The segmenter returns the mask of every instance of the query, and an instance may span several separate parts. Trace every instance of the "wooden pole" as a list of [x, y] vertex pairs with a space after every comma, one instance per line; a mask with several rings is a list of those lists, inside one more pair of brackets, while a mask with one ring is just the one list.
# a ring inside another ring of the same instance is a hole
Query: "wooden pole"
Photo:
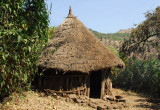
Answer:
[[102, 70], [101, 74], [102, 72], [101, 79], [101, 89], [100, 100], [101, 98], [102, 100], [105, 95], [105, 83], [106, 75], [105, 75], [107, 71], [105, 68], [104, 70]]
[[87, 78], [87, 96], [90, 97], [90, 75], [88, 75]]
[[87, 76], [85, 76], [84, 87], [85, 88], [84, 92], [84, 96], [87, 96], [87, 85], [86, 87], [87, 81]]

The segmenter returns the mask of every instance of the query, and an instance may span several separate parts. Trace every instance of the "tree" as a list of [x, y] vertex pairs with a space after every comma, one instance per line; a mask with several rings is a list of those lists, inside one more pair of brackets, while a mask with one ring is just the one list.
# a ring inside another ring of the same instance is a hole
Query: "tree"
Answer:
[[38, 59], [42, 48], [44, 47], [48, 40], [48, 31], [49, 15], [46, 8], [46, 3], [42, 0], [1, 0], [0, 3], [0, 92], [1, 96], [2, 96], [18, 89], [28, 87], [33, 77], [37, 71]]
[[[133, 53], [140, 52], [144, 53], [145, 49], [144, 47], [148, 45], [149, 44], [150, 44], [154, 47], [157, 47], [157, 50], [159, 46], [160, 32], [160, 7], [157, 7], [155, 11], [153, 12], [147, 12], [145, 15], [147, 19], [144, 22], [134, 29], [132, 31], [128, 40], [124, 41], [124, 44], [123, 42], [121, 49], [120, 47], [120, 52], [124, 53], [126, 55], [130, 55], [133, 51]], [[156, 42], [150, 42], [149, 38], [154, 37], [156, 38]]]

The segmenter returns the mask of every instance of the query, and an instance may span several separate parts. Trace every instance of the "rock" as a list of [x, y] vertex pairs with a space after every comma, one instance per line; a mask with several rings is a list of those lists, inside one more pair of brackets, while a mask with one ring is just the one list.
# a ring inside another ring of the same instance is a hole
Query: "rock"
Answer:
[[115, 96], [116, 99], [122, 99], [124, 97], [120, 96]]
[[88, 106], [88, 104], [86, 103], [81, 103], [81, 106]]
[[63, 94], [63, 97], [68, 97], [68, 95], [67, 94]]
[[103, 105], [99, 106], [97, 106], [97, 110], [106, 110], [106, 107]]
[[55, 98], [58, 100], [59, 98], [60, 100], [60, 96], [57, 95]]
[[116, 102], [126, 102], [126, 100], [116, 99]]
[[74, 94], [71, 94], [67, 96], [71, 99], [76, 99], [78, 97]]
[[58, 94], [54, 93], [53, 92], [53, 96], [56, 96]]
[[118, 106], [118, 109], [121, 110], [122, 108], [122, 106]]
[[81, 103], [86, 103], [88, 101], [85, 100], [81, 100]]
[[116, 104], [116, 102], [110, 102], [110, 104]]
[[42, 91], [40, 94], [40, 97], [44, 97], [45, 95], [44, 91], [43, 93]]
[[107, 106], [106, 109], [111, 110], [112, 110], [113, 107], [111, 106]]
[[77, 98], [76, 99], [75, 97], [74, 102], [79, 103], [81, 103], [81, 100]]
[[55, 98], [57, 98], [57, 94], [55, 93], [54, 92], [52, 96]]
[[68, 97], [64, 100], [67, 102], [71, 101], [70, 100]]
[[118, 109], [118, 106], [114, 106], [113, 109]]
[[111, 97], [107, 97], [106, 99], [110, 101], [114, 101], [115, 99]]
[[85, 99], [87, 100], [91, 99], [89, 97], [85, 96]]
[[124, 108], [128, 108], [129, 106], [129, 104], [127, 104], [123, 105]]
[[90, 103], [97, 104], [99, 103], [93, 99], [90, 99]]
[[93, 108], [97, 108], [97, 105], [93, 103], [89, 103], [89, 107], [90, 106]]

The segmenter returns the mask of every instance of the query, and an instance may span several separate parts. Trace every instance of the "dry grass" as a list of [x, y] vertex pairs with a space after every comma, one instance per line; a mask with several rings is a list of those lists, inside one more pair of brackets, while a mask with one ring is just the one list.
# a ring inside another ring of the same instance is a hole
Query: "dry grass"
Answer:
[[[23, 95], [18, 94], [14, 93], [10, 96], [12, 99], [4, 104], [3, 103], [3, 107], [0, 106], [0, 109], [5, 110], [94, 110], [94, 109], [88, 106], [80, 106], [77, 104], [73, 102], [67, 102], [64, 100], [66, 99], [61, 97], [61, 98], [57, 100], [57, 99], [51, 96], [46, 96], [40, 95], [42, 94], [37, 92], [31, 91], [27, 91], [29, 92], [23, 92]], [[123, 108], [123, 110], [156, 110], [160, 109], [160, 105], [159, 103], [155, 104], [155, 103], [148, 102], [148, 98], [147, 98], [136, 93], [130, 91], [126, 92], [122, 90], [118, 89], [113, 89], [113, 91], [114, 95], [118, 95], [124, 97], [122, 98], [126, 100], [126, 104], [130, 107], [128, 108]], [[2, 105], [1, 103], [0, 105]], [[97, 100], [98, 102], [98, 99]]]
[[4, 106], [3, 105], [2, 110], [7, 110], [5, 109], [10, 110], [94, 110], [90, 107], [86, 106], [87, 107], [79, 106], [78, 104], [70, 102], [66, 102], [64, 99], [60, 99], [58, 100], [51, 96], [47, 96], [41, 97], [39, 93], [31, 91], [27, 91], [29, 92], [25, 92], [24, 91], [23, 96], [19, 96], [18, 94], [13, 94], [11, 95], [12, 99], [11, 101], [6, 102]]

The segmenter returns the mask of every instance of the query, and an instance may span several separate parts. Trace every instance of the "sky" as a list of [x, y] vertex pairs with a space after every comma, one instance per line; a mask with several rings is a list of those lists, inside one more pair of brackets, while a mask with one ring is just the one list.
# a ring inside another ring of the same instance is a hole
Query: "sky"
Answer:
[[73, 14], [84, 24], [87, 28], [95, 30], [102, 33], [113, 33], [117, 32], [122, 29], [134, 28], [135, 26], [133, 25], [142, 23], [146, 18], [145, 17], [145, 13], [148, 11], [154, 11], [158, 5], [159, 7], [160, 5], [160, 0], [45, 0], [48, 5], [49, 8], [51, 4], [52, 1], [52, 6], [50, 18], [50, 26], [58, 26], [64, 21], [68, 14], [69, 10], [69, 5], [70, 7], [71, 5]]

